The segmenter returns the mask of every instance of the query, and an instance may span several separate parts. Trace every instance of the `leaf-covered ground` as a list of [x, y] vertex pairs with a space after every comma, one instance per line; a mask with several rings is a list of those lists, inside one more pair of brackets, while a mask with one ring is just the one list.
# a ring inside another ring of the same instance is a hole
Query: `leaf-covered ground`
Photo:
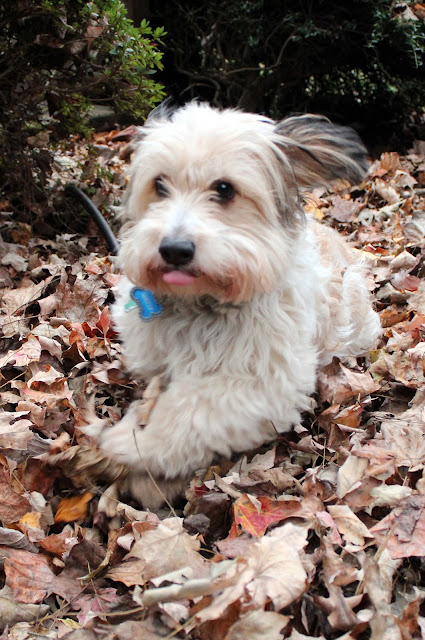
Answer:
[[[205, 640], [349, 639], [404, 640], [425, 638], [425, 473], [425, 161], [421, 142], [414, 153], [403, 158], [388, 152], [373, 164], [369, 178], [357, 189], [313, 193], [306, 203], [311, 215], [338, 229], [371, 264], [371, 285], [384, 328], [382, 341], [369, 357], [333, 363], [320, 372], [314, 410], [290, 433], [257, 451], [218, 464], [188, 486], [185, 501], [152, 514], [122, 497], [122, 503], [108, 496], [108, 469], [95, 459], [96, 476], [87, 472], [73, 451], [84, 450], [88, 440], [78, 430], [91, 415], [114, 423], [124, 413], [131, 399], [142, 391], [127, 377], [108, 311], [119, 276], [115, 258], [108, 256], [92, 225], [89, 236], [58, 235], [54, 242], [33, 237], [26, 226], [6, 226], [5, 239], [0, 245], [1, 316], [0, 511], [0, 554], [1, 564], [0, 619], [2, 638], [71, 638], [79, 640], [183, 638]], [[96, 205], [117, 205], [125, 182], [126, 146], [111, 135], [98, 135], [89, 149], [81, 144], [56, 154], [56, 171], [51, 178], [51, 188], [97, 169], [92, 196]]]

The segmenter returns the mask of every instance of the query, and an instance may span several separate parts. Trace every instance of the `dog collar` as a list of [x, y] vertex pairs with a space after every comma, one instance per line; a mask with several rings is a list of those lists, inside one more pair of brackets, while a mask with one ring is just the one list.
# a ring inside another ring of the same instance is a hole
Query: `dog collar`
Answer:
[[146, 289], [142, 289], [135, 287], [130, 292], [130, 299], [125, 306], [125, 311], [127, 312], [137, 306], [139, 310], [139, 315], [142, 320], [147, 322], [162, 314], [162, 306], [157, 301], [152, 292]]

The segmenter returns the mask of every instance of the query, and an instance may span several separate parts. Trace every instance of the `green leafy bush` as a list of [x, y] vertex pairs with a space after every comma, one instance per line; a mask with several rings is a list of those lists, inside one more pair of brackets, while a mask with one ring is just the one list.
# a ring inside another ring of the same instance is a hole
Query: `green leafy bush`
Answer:
[[26, 211], [34, 209], [38, 200], [43, 199], [43, 181], [49, 169], [49, 155], [44, 142], [57, 140], [69, 133], [87, 133], [87, 115], [93, 103], [112, 106], [116, 112], [126, 112], [134, 119], [143, 118], [163, 97], [163, 87], [155, 81], [155, 72], [162, 69], [162, 53], [158, 47], [165, 32], [159, 27], [153, 30], [145, 19], [138, 28], [128, 19], [124, 5], [118, 0], [102, 0], [97, 3], [80, 0], [7, 0], [0, 4], [0, 137], [2, 185], [15, 209]]

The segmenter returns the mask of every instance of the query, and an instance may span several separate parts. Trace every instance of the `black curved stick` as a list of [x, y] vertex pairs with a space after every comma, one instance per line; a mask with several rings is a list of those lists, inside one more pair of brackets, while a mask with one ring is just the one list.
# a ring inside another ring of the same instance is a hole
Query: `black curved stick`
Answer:
[[86, 195], [86, 194], [73, 184], [67, 184], [64, 190], [66, 195], [76, 198], [83, 206], [94, 221], [95, 221], [107, 244], [108, 248], [113, 255], [117, 255], [119, 248], [119, 244], [115, 236], [107, 222], [100, 212]]

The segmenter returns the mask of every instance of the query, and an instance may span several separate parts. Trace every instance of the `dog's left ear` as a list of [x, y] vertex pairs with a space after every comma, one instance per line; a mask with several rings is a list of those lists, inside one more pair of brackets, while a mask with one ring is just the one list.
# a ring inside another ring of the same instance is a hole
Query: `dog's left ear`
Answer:
[[293, 169], [297, 183], [301, 187], [311, 188], [319, 185], [328, 184], [334, 180], [340, 178], [346, 179], [355, 184], [363, 179], [367, 171], [368, 165], [366, 149], [357, 134], [351, 128], [332, 124], [326, 117], [307, 114], [307, 115], [288, 117], [277, 124], [275, 130], [276, 137], [275, 142], [286, 157]]

